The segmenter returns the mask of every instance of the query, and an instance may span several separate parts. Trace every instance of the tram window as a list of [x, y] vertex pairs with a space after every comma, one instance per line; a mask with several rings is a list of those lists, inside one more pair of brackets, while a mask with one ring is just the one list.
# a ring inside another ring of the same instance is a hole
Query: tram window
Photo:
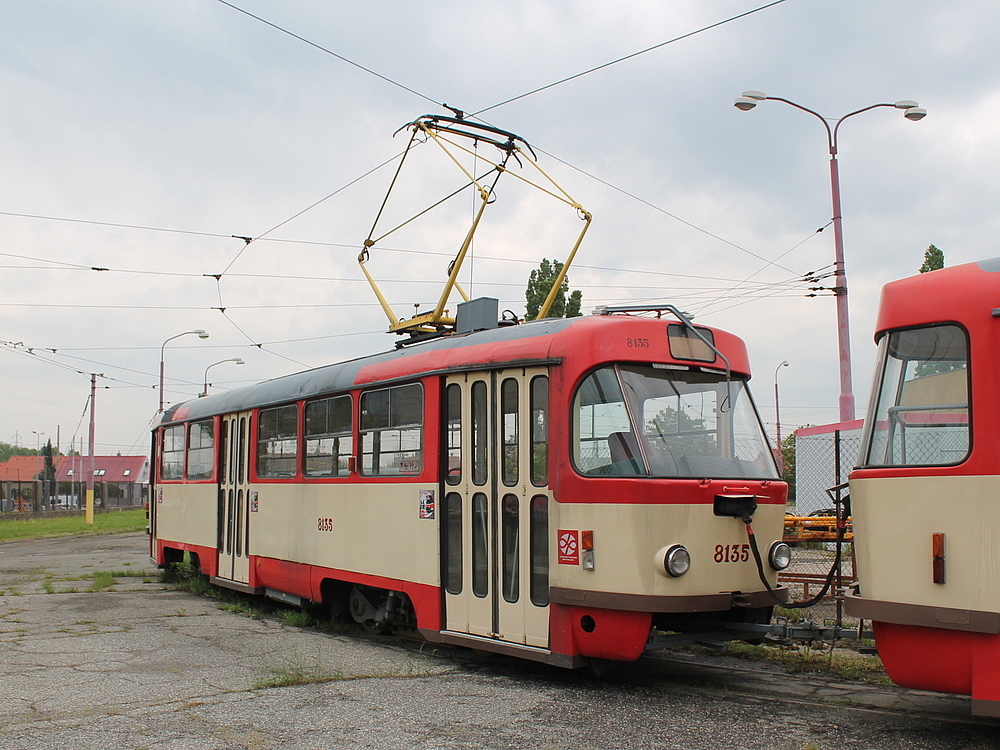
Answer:
[[224, 551], [224, 539], [225, 537], [224, 528], [226, 504], [226, 490], [220, 486], [218, 493], [217, 522], [217, 549], [220, 553]]
[[237, 496], [235, 512], [236, 517], [235, 530], [235, 556], [241, 557], [243, 548], [242, 543], [243, 537], [242, 532], [242, 528], [244, 520], [244, 490], [240, 488], [237, 492]]
[[519, 405], [518, 382], [512, 378], [504, 380], [501, 386], [501, 416], [503, 437], [502, 474], [502, 480], [505, 485], [512, 486], [517, 485], [519, 474]]
[[538, 376], [532, 379], [530, 387], [531, 447], [531, 482], [537, 486], [545, 486], [548, 482], [548, 415], [549, 385], [547, 376]]
[[[600, 476], [650, 475], [660, 477], [777, 479], [777, 468], [756, 411], [742, 380], [715, 373], [684, 369], [666, 369], [652, 365], [625, 364], [596, 370], [580, 385], [574, 400], [574, 423], [573, 460], [578, 472]], [[633, 430], [632, 420], [642, 428]]]
[[462, 520], [462, 496], [454, 492], [448, 494], [445, 500], [445, 509], [444, 522], [446, 527], [444, 536], [446, 548], [445, 559], [446, 563], [445, 580], [446, 591], [451, 594], [461, 594], [463, 586], [463, 552], [462, 541], [463, 537]]
[[530, 529], [530, 597], [532, 604], [542, 607], [549, 605], [549, 568], [548, 545], [548, 499], [544, 494], [532, 497], [531, 506]]
[[488, 563], [489, 517], [489, 506], [487, 496], [483, 493], [476, 493], [472, 499], [472, 580], [473, 592], [476, 597], [482, 598], [487, 596], [489, 591], [488, 581], [489, 571]]
[[189, 424], [188, 436], [187, 479], [211, 479], [213, 474], [214, 456], [214, 420], [209, 419]]
[[236, 418], [229, 420], [228, 446], [229, 456], [229, 483], [233, 485], [236, 481], [236, 469], [238, 462], [238, 457], [239, 437], [236, 432], [237, 422]]
[[338, 476], [346, 476], [350, 474], [348, 460], [353, 453], [352, 416], [352, 401], [350, 395], [346, 395], [306, 403], [305, 411], [305, 475], [313, 477]]
[[236, 474], [238, 483], [243, 484], [245, 475], [247, 459], [247, 418], [242, 416], [239, 420], [238, 441], [236, 455], [236, 460], [237, 470]]
[[298, 447], [298, 407], [293, 405], [261, 410], [259, 414], [258, 442], [257, 451], [258, 461], [257, 468], [259, 477], [291, 477], [296, 475]]
[[394, 476], [419, 474], [422, 469], [423, 393], [420, 383], [369, 391], [361, 395], [360, 416], [362, 459], [362, 473], [369, 475]]
[[164, 429], [163, 433], [161, 465], [161, 480], [178, 480], [183, 477], [184, 455], [184, 441], [185, 425], [175, 425]]
[[461, 444], [462, 400], [461, 386], [457, 383], [451, 383], [446, 390], [446, 406], [447, 410], [446, 423], [447, 445], [445, 475], [447, 483], [453, 485], [460, 484], [462, 477]]
[[577, 392], [574, 405], [574, 462], [583, 473], [599, 475], [631, 475], [646, 474], [636, 436], [633, 431], [624, 396], [614, 367], [606, 367], [595, 371], [583, 382]]
[[520, 575], [519, 562], [520, 555], [519, 532], [519, 498], [512, 494], [508, 494], [503, 497], [502, 504], [502, 576], [503, 594], [505, 601], [512, 603], [518, 602], [519, 597], [519, 579]]
[[[687, 326], [678, 324], [669, 324], [667, 332], [669, 348], [672, 356], [676, 359], [706, 362], [714, 362], [717, 356], [713, 350]], [[709, 342], [714, 345], [714, 334], [710, 329], [698, 328], [698, 332]]]
[[864, 466], [952, 465], [964, 461], [970, 449], [970, 414], [968, 368], [968, 339], [964, 330], [956, 325], [939, 325], [890, 333], [881, 340], [879, 354], [881, 377], [869, 411], [874, 416], [865, 427]]
[[486, 383], [482, 381], [475, 381], [472, 386], [472, 421], [471, 430], [472, 444], [471, 449], [472, 457], [472, 477], [473, 483], [480, 486], [486, 484], [488, 477], [489, 440], [488, 423], [488, 413], [489, 407]]
[[228, 469], [231, 462], [228, 455], [229, 447], [229, 438], [230, 420], [222, 420], [219, 438], [220, 445], [219, 448], [219, 481], [225, 484]]

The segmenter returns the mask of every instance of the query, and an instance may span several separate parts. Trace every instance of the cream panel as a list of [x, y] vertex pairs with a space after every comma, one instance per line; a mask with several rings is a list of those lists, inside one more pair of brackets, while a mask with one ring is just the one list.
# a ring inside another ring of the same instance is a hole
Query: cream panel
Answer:
[[[440, 500], [436, 484], [387, 483], [380, 484], [257, 484], [250, 491], [258, 493], [258, 511], [251, 514], [251, 551], [255, 555], [340, 569], [434, 585], [438, 585], [440, 576], [438, 522]], [[419, 518], [421, 490], [434, 491], [435, 519]]]
[[157, 523], [156, 528], [157, 538], [169, 541], [185, 542], [215, 549], [217, 542], [217, 499], [218, 487], [214, 484], [191, 484], [185, 485], [161, 484], [156, 487], [153, 500], [156, 504]]
[[[851, 482], [852, 507], [858, 571], [864, 598], [921, 605], [1000, 612], [1000, 476], [980, 477], [917, 477], [856, 480]], [[932, 578], [932, 533], [945, 533], [946, 584], [934, 584]]]
[[[664, 596], [698, 595], [734, 591], [758, 591], [763, 590], [751, 552], [746, 562], [715, 562], [716, 545], [737, 545], [740, 551], [748, 541], [745, 526], [739, 519], [714, 516], [712, 505], [657, 505], [563, 504], [553, 503], [550, 533], [554, 541], [559, 530], [594, 529], [595, 571], [584, 571], [581, 565], [559, 565], [557, 548], [550, 549], [551, 586], [608, 592]], [[767, 564], [767, 553], [772, 543], [782, 538], [784, 505], [760, 505], [755, 513], [753, 527], [767, 577], [773, 587], [776, 582], [776, 574]], [[691, 556], [691, 567], [688, 573], [678, 578], [669, 577], [655, 559], [657, 551], [674, 544], [684, 544]]]

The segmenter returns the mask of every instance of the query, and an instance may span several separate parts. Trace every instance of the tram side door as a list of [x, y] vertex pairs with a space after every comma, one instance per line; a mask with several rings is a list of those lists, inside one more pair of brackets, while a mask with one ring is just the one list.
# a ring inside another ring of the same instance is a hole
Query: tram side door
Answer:
[[545, 430], [548, 417], [548, 380], [546, 368], [518, 368], [454, 375], [446, 379], [443, 448], [446, 458], [442, 515], [442, 577], [445, 600], [446, 630], [542, 648], [548, 647], [548, 509], [552, 499], [547, 476], [538, 466], [547, 464]]
[[224, 416], [222, 420], [219, 471], [217, 544], [218, 554], [218, 577], [240, 583], [249, 583], [250, 511], [253, 500], [249, 485], [249, 466], [253, 455], [252, 448], [254, 444], [251, 428], [251, 411]]

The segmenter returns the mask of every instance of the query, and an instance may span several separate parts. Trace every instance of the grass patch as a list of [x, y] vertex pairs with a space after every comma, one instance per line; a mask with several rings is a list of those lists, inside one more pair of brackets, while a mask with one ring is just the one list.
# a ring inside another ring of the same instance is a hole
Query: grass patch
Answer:
[[251, 688], [257, 690], [298, 685], [325, 683], [344, 679], [344, 673], [338, 670], [331, 671], [322, 667], [317, 658], [314, 666], [305, 666], [296, 660], [286, 659], [283, 663], [276, 666], [272, 665], [265, 668], [266, 672], [253, 681]]
[[730, 655], [750, 660], [771, 662], [781, 664], [789, 674], [824, 674], [851, 681], [860, 681], [875, 684], [893, 684], [885, 672], [880, 658], [876, 655], [860, 654], [848, 649], [815, 649], [808, 646], [787, 646], [753, 645], [733, 641], [725, 653]]
[[93, 524], [86, 524], [84, 515], [67, 516], [48, 518], [7, 518], [0, 520], [0, 542], [45, 537], [129, 532], [145, 530], [147, 523], [146, 515], [143, 507], [124, 511], [95, 514]]
[[287, 626], [294, 627], [312, 627], [318, 624], [314, 617], [308, 611], [301, 609], [290, 609], [286, 610], [281, 610], [278, 614], [278, 618], [281, 623]]
[[93, 575], [93, 583], [86, 590], [90, 592], [97, 592], [109, 588], [118, 582], [112, 573], [106, 572], [100, 572]]

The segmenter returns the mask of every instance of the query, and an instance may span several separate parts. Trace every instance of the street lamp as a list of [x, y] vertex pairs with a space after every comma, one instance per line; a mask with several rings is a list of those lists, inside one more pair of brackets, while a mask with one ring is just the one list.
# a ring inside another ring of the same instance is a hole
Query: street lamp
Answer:
[[775, 368], [774, 381], [775, 406], [777, 453], [779, 473], [782, 478], [784, 477], [784, 467], [782, 445], [780, 422], [778, 381], [778, 374], [781, 368], [789, 366], [789, 361], [783, 361]]
[[38, 432], [33, 430], [32, 433], [36, 435], [36, 453], [40, 453], [40, 441], [41, 437], [46, 433], [42, 432]]
[[246, 364], [242, 358], [229, 358], [210, 364], [205, 370], [203, 391], [198, 397], [204, 397], [208, 395], [207, 390], [209, 385], [208, 380], [208, 372], [214, 366], [228, 362], [233, 362], [239, 365]]
[[185, 335], [193, 334], [202, 339], [206, 339], [210, 336], [204, 329], [196, 329], [195, 330], [187, 331], [180, 333], [165, 340], [161, 346], [161, 351], [159, 367], [159, 406], [158, 413], [164, 412], [164, 352], [166, 344], [170, 341]]
[[844, 259], [839, 171], [837, 156], [837, 138], [840, 125], [850, 117], [876, 108], [889, 107], [902, 110], [907, 120], [918, 121], [927, 115], [926, 110], [918, 106], [917, 102], [909, 100], [874, 104], [849, 113], [835, 120], [832, 128], [828, 119], [810, 109], [784, 98], [768, 96], [758, 91], [745, 91], [734, 103], [739, 110], [749, 111], [762, 101], [780, 101], [817, 117], [823, 124], [827, 132], [829, 150], [831, 157], [830, 166], [835, 244], [836, 285], [833, 291], [837, 302], [840, 382], [840, 422], [855, 420], [855, 403], [852, 386], [847, 283]]

